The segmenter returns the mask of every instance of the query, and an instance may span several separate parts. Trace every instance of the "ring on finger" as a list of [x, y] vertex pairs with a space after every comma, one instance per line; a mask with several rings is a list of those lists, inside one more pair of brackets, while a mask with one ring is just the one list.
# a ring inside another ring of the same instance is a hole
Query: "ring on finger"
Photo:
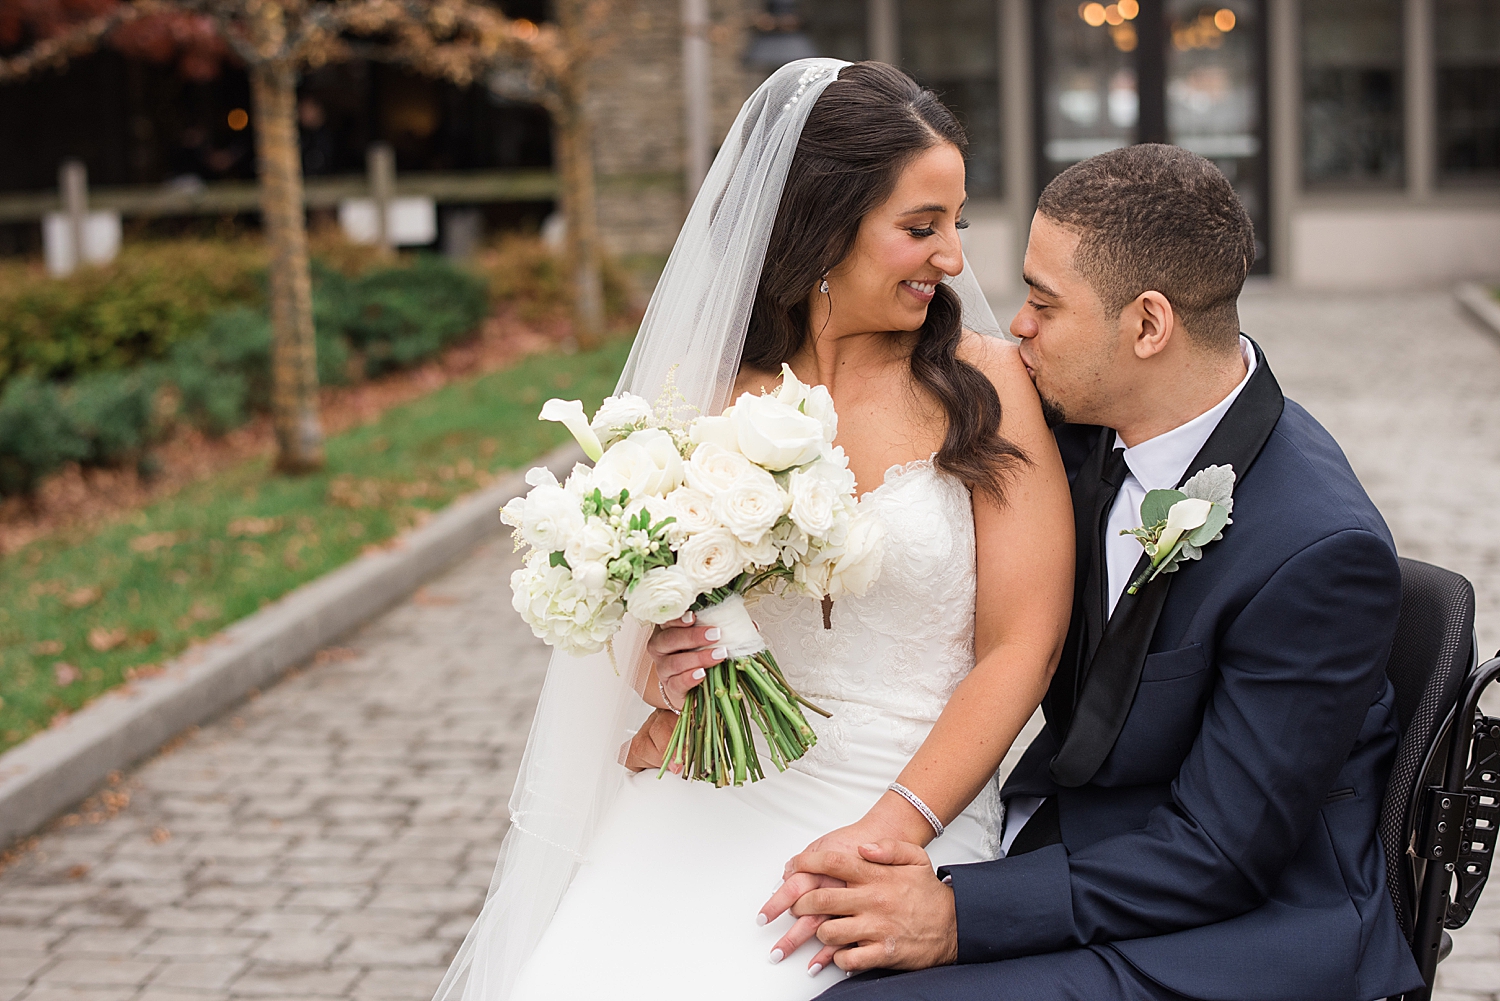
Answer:
[[659, 691], [665, 703], [667, 709], [676, 715], [681, 715], [681, 711], [673, 705], [663, 682], [658, 678], [657, 680]]

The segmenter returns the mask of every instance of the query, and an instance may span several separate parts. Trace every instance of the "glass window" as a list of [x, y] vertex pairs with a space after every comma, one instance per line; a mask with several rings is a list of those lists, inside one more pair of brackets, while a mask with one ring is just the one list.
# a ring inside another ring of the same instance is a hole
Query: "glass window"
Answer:
[[969, 137], [966, 186], [970, 197], [998, 197], [1001, 193], [1001, 150], [998, 66], [998, 3], [994, 0], [950, 0], [942, 5], [941, 16], [934, 16], [932, 3], [921, 0], [904, 0], [900, 6], [899, 49], [903, 68], [925, 86], [934, 90], [962, 123]]
[[1303, 174], [1308, 186], [1340, 186], [1399, 187], [1403, 182], [1403, 53], [1401, 0], [1302, 0]]
[[[1261, 236], [1267, 228], [1265, 188], [1266, 170], [1262, 141], [1261, 60], [1261, 0], [1217, 0], [1209, 5], [1197, 0], [1168, 0], [1166, 7], [1170, 41], [1166, 51], [1166, 120], [1170, 141], [1213, 161], [1233, 184]], [[1258, 256], [1265, 257], [1265, 245], [1258, 236]]]
[[1500, 182], [1500, 4], [1492, 0], [1435, 0], [1435, 34], [1438, 172], [1441, 181], [1448, 184]]
[[804, 31], [812, 41], [819, 55], [851, 61], [859, 61], [867, 58], [867, 0], [802, 0], [797, 7]]
[[1073, 0], [1044, 0], [1040, 7], [1045, 75], [1042, 98], [1042, 186], [1073, 163], [1136, 142], [1140, 108], [1135, 61], [1138, 37], [1134, 22], [1141, 5], [1130, 0], [1106, 7], [1098, 3], [1081, 4]]

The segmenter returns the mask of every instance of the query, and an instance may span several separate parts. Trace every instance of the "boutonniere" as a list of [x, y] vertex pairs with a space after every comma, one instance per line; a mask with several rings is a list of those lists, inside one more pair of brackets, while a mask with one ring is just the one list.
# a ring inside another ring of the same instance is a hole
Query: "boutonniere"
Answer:
[[1185, 482], [1180, 490], [1155, 490], [1148, 492], [1141, 505], [1142, 526], [1120, 532], [1137, 537], [1152, 562], [1126, 589], [1131, 596], [1161, 573], [1175, 572], [1183, 561], [1200, 559], [1203, 547], [1221, 537], [1233, 508], [1232, 491], [1237, 477], [1230, 465], [1215, 465], [1203, 469]]

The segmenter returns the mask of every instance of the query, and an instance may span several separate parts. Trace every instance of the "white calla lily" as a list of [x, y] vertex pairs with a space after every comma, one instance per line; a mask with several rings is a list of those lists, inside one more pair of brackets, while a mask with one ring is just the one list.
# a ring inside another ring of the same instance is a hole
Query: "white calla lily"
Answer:
[[603, 453], [602, 445], [585, 414], [581, 401], [576, 400], [568, 401], [555, 398], [547, 401], [540, 410], [539, 419], [563, 424], [578, 442], [590, 460], [597, 462]]
[[1158, 559], [1170, 552], [1184, 533], [1192, 531], [1206, 524], [1213, 502], [1197, 498], [1187, 498], [1174, 504], [1169, 510], [1165, 526], [1157, 544]]

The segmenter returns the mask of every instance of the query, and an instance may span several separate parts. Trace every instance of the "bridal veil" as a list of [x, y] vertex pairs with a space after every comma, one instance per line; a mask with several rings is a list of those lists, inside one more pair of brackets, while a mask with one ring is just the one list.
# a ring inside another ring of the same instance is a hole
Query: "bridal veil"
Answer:
[[[486, 903], [438, 990], [435, 1001], [504, 1001], [556, 910], [626, 774], [619, 762], [620, 749], [650, 712], [637, 694], [647, 630], [627, 619], [609, 654], [575, 657], [554, 651], [510, 804], [510, 822]], [[831, 59], [804, 59], [782, 66], [743, 105], [695, 200], [649, 304], [617, 389], [656, 400], [670, 376], [687, 405], [714, 414], [730, 401], [765, 254], [802, 127], [818, 96], [848, 63]], [[966, 328], [997, 336], [999, 327], [968, 266], [948, 282], [961, 300]]]

